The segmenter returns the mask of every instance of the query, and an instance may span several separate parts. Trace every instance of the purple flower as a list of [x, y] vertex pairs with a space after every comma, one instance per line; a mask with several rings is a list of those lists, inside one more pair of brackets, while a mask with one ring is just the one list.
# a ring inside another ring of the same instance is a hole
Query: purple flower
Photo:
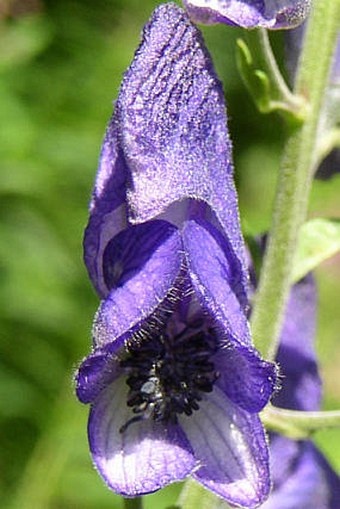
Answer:
[[[289, 301], [277, 359], [280, 365], [283, 377], [281, 390], [275, 397], [273, 403], [277, 406], [288, 409], [312, 411], [320, 409], [321, 395], [321, 383], [318, 372], [314, 343], [316, 307], [316, 294], [315, 283], [312, 276], [308, 276], [293, 287]], [[261, 509], [323, 509], [339, 509], [340, 493], [340, 478], [333, 470], [320, 452], [310, 440], [294, 441], [279, 435], [273, 434], [270, 439], [271, 445], [273, 484], [273, 492]]]
[[77, 395], [82, 402], [91, 404], [88, 430], [90, 447], [94, 462], [109, 487], [127, 497], [151, 492], [189, 475], [234, 504], [252, 508], [263, 502], [269, 492], [268, 451], [262, 425], [257, 414], [270, 399], [275, 383], [275, 367], [259, 358], [251, 343], [246, 317], [248, 277], [232, 173], [231, 146], [227, 129], [223, 92], [200, 34], [180, 8], [172, 3], [158, 7], [144, 30], [141, 43], [124, 78], [104, 142], [84, 243], [86, 264], [92, 281], [102, 299], [94, 324], [94, 350], [83, 362], [77, 375]]
[[183, 3], [193, 21], [206, 24], [225, 23], [231, 25], [236, 25], [245, 28], [250, 28], [261, 27], [269, 29], [277, 29], [292, 28], [299, 25], [307, 17], [311, 4], [311, 0], [207, 0], [183, 0]]

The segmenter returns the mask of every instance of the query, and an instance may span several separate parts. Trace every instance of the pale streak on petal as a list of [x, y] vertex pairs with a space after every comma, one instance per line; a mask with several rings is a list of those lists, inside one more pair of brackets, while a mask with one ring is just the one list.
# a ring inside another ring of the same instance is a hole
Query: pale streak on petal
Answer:
[[204, 401], [200, 402], [200, 409], [191, 416], [187, 417], [180, 417], [179, 421], [189, 440], [196, 456], [200, 463], [200, 468], [194, 473], [194, 477], [208, 488], [225, 498], [231, 503], [251, 507], [255, 507], [265, 500], [269, 491], [268, 453], [266, 441], [259, 418], [243, 411], [235, 405], [215, 386], [213, 393], [206, 395]]
[[100, 394], [92, 407], [89, 422], [89, 435], [90, 447], [95, 465], [108, 485], [115, 491], [126, 496], [135, 496], [153, 492], [172, 482], [181, 480], [191, 473], [196, 464], [188, 443], [180, 430], [170, 426], [166, 427], [161, 423], [156, 423], [150, 419], [130, 424], [124, 432], [120, 432], [121, 427], [134, 415], [131, 410], [126, 404], [128, 388], [122, 376]]

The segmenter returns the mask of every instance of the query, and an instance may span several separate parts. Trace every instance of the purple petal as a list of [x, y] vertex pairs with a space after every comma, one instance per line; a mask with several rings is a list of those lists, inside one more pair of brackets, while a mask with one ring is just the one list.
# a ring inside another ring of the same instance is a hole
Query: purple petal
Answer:
[[83, 403], [89, 403], [93, 401], [105, 387], [111, 383], [119, 374], [118, 365], [115, 359], [104, 351], [96, 351], [85, 359], [82, 363], [76, 375], [76, 391], [78, 399]]
[[216, 369], [220, 374], [217, 384], [230, 399], [236, 404], [245, 410], [252, 413], [261, 411], [268, 402], [276, 388], [278, 375], [276, 365], [261, 359], [253, 349], [248, 349], [244, 347], [240, 347], [239, 349], [227, 348], [221, 350], [214, 361]]
[[236, 195], [233, 179], [231, 145], [226, 124], [226, 114], [223, 91], [199, 31], [189, 20], [185, 12], [173, 3], [158, 6], [144, 30], [142, 42], [124, 79], [117, 102], [117, 112], [125, 158], [131, 173], [131, 180], [127, 194], [130, 213], [129, 218], [131, 222], [139, 223], [155, 218], [173, 204], [191, 198], [208, 204], [214, 212], [222, 228], [228, 233], [229, 248], [240, 265], [245, 267], [243, 242], [240, 229]]
[[127, 332], [123, 337], [96, 350], [83, 360], [79, 368], [75, 378], [76, 382], [76, 393], [79, 400], [83, 403], [89, 403], [94, 401], [102, 390], [104, 389], [119, 376], [122, 375], [118, 365], [117, 352], [125, 342], [131, 337], [131, 333]]
[[267, 445], [262, 426], [258, 416], [244, 412], [232, 403], [216, 386], [213, 392], [205, 397], [204, 401], [200, 402], [200, 409], [189, 417], [181, 416], [179, 422], [189, 440], [195, 455], [201, 466], [193, 475], [202, 484], [227, 500], [232, 504], [240, 505], [249, 508], [255, 507], [265, 500], [268, 495], [270, 487], [269, 478], [268, 453]]
[[[283, 387], [274, 400], [275, 404], [282, 407], [300, 410], [316, 410], [320, 407], [321, 391], [321, 384], [317, 369], [316, 356], [314, 342], [315, 334], [316, 296], [315, 282], [311, 274], [292, 287], [289, 301], [287, 307], [278, 356], [283, 374], [282, 383]], [[316, 509], [338, 509], [340, 497], [340, 479], [311, 441], [295, 442], [279, 435], [272, 434], [270, 444], [274, 489], [263, 509], [308, 509], [312, 506]]]
[[126, 403], [128, 388], [123, 378], [114, 382], [98, 397], [91, 409], [88, 428], [90, 448], [95, 465], [109, 487], [118, 493], [127, 496], [137, 496], [155, 491], [172, 482], [181, 480], [191, 473], [196, 464], [189, 444], [179, 428], [170, 425], [166, 427], [160, 423], [156, 423], [150, 419], [132, 423], [123, 432], [119, 431], [133, 415], [132, 411], [127, 407]]
[[[272, 451], [272, 461], [274, 476], [274, 489], [266, 503], [260, 508], [267, 509], [308, 509], [312, 508], [317, 509], [339, 509], [340, 493], [340, 478], [331, 468], [323, 456], [310, 441], [306, 441], [298, 443], [279, 437], [281, 449], [277, 448]], [[287, 456], [287, 448], [291, 450], [291, 443], [298, 452], [291, 462], [289, 471], [282, 469], [283, 458]]]
[[316, 287], [312, 275], [308, 275], [300, 282], [292, 287], [290, 296], [286, 311], [277, 358], [282, 376], [282, 388], [272, 402], [279, 407], [301, 410], [316, 410], [320, 408], [321, 394], [321, 383], [317, 369], [315, 345], [316, 297]]
[[229, 339], [236, 345], [251, 346], [249, 329], [244, 310], [245, 295], [244, 290], [244, 281], [247, 276], [247, 271], [243, 272], [238, 260], [223, 237], [213, 226], [206, 222], [187, 221], [183, 230], [183, 241], [187, 258], [188, 269], [192, 284], [200, 300], [202, 307], [208, 310], [217, 322], [221, 324]]
[[301, 450], [301, 442], [290, 439], [282, 435], [274, 433], [269, 433], [270, 452], [271, 464], [271, 473], [274, 490], [280, 487], [282, 483], [287, 481], [292, 472], [294, 472], [294, 466]]
[[183, 3], [193, 21], [206, 24], [224, 23], [232, 25], [236, 25], [245, 28], [250, 28], [261, 27], [269, 29], [273, 29], [292, 28], [300, 24], [307, 17], [311, 4], [311, 0], [282, 0], [278, 2], [277, 0], [183, 0]]
[[[123, 256], [121, 262], [126, 265], [118, 279], [118, 283], [123, 282], [121, 286], [114, 287], [106, 299], [101, 304], [96, 317], [93, 331], [95, 347], [108, 344], [115, 340], [122, 344], [125, 332], [134, 330], [138, 325], [142, 329], [143, 322], [147, 320], [156, 310], [166, 306], [164, 302], [176, 285], [176, 281], [180, 274], [183, 262], [181, 254], [183, 250], [180, 234], [176, 228], [162, 221], [156, 221], [147, 225], [139, 225], [134, 228], [143, 231], [139, 237], [136, 231], [128, 230], [125, 237], [126, 247], [130, 246], [130, 234], [139, 239], [135, 247], [135, 255], [139, 250], [139, 257], [131, 258]], [[153, 245], [154, 252], [150, 253], [149, 245]], [[155, 242], [151, 237], [151, 233], [157, 238]], [[124, 248], [120, 247], [121, 253], [125, 252]]]
[[125, 183], [127, 175], [127, 171], [123, 155], [119, 144], [117, 122], [116, 116], [114, 115], [108, 127], [102, 148], [99, 167], [94, 190], [90, 206], [90, 218], [85, 232], [84, 241], [84, 259], [91, 279], [100, 296], [105, 297], [108, 291], [103, 278], [102, 256], [108, 242], [113, 236], [126, 227], [127, 222], [125, 201], [126, 197]]
[[[167, 244], [172, 235], [177, 235], [177, 229], [166, 221], [158, 220], [156, 221], [150, 221], [139, 225], [131, 226], [117, 234], [107, 245], [103, 255], [103, 276], [106, 286], [109, 290], [123, 286], [139, 272], [143, 271], [149, 260], [153, 257], [166, 245], [166, 249], [171, 250], [177, 246], [167, 245]], [[170, 256], [177, 256], [171, 253]]]
[[259, 412], [267, 403], [275, 388], [277, 375], [275, 365], [263, 361], [251, 346], [249, 330], [247, 320], [240, 302], [244, 295], [238, 290], [244, 286], [239, 284], [240, 270], [227, 244], [219, 232], [211, 224], [201, 221], [187, 221], [183, 233], [183, 240], [186, 252], [189, 274], [194, 288], [200, 300], [201, 304], [221, 327], [219, 333], [226, 343], [226, 348], [222, 349], [216, 358], [217, 362], [217, 369], [221, 372], [220, 385], [231, 400], [250, 412]]

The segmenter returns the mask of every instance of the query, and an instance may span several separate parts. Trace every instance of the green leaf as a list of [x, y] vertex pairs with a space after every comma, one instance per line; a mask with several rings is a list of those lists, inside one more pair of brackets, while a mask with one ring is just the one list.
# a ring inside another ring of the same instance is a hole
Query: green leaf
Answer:
[[247, 32], [247, 43], [242, 39], [237, 39], [236, 56], [238, 68], [243, 80], [259, 111], [263, 113], [279, 112], [291, 126], [299, 125], [303, 122], [305, 115], [305, 102], [303, 98], [295, 96], [286, 84], [275, 59], [266, 30], [255, 30]]
[[307, 222], [302, 226], [299, 237], [297, 253], [293, 270], [292, 280], [293, 284], [306, 275], [310, 271], [317, 267], [320, 263], [333, 256], [340, 251], [340, 220], [316, 218]]
[[247, 45], [243, 39], [237, 39], [237, 48], [236, 57], [239, 70], [247, 88], [260, 112], [265, 113], [272, 111], [270, 96], [270, 85], [268, 77], [265, 72], [257, 68], [253, 59], [253, 57]]

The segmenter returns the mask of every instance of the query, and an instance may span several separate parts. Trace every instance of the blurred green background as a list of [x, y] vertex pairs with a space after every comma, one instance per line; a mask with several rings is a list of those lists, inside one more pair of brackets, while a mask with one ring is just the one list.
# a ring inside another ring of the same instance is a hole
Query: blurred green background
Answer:
[[[0, 344], [0, 506], [13, 509], [121, 508], [121, 500], [108, 490], [92, 467], [87, 445], [86, 428], [88, 409], [77, 402], [74, 395], [73, 374], [78, 363], [89, 352], [91, 324], [98, 300], [89, 282], [82, 261], [82, 233], [87, 220], [87, 210], [102, 139], [123, 72], [130, 62], [138, 42], [141, 28], [158, 2], [153, 0], [0, 0]], [[236, 71], [234, 59], [234, 42], [240, 31], [225, 26], [204, 29], [206, 40], [224, 84], [228, 107], [244, 233], [257, 234], [268, 229], [280, 151], [285, 138], [281, 122], [274, 116], [262, 117], [255, 111]], [[340, 260], [332, 259], [317, 270], [320, 289], [320, 308], [318, 344], [325, 383], [325, 406], [332, 409], [340, 406], [340, 332], [339, 292]], [[329, 181], [314, 183], [310, 216], [340, 216], [340, 175]], [[318, 432], [316, 440], [340, 472], [340, 431]], [[146, 509], [156, 509], [172, 501], [178, 487], [170, 487], [163, 492], [147, 497]], [[281, 34], [276, 34], [274, 43], [282, 54]]]

